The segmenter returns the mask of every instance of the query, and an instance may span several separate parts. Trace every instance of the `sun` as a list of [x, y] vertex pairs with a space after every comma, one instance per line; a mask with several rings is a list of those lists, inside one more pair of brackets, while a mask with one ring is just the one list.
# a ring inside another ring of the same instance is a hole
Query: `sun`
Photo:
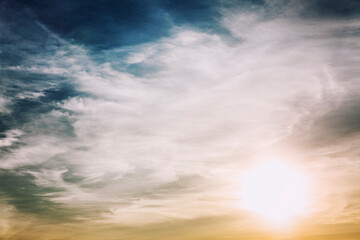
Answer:
[[307, 178], [293, 167], [282, 162], [272, 161], [266, 161], [258, 164], [246, 172], [242, 180], [242, 189], [241, 193], [242, 199], [242, 204], [243, 208], [254, 212], [262, 216], [273, 224], [280, 225], [289, 223], [289, 220], [304, 213], [305, 209], [308, 204], [308, 185]]

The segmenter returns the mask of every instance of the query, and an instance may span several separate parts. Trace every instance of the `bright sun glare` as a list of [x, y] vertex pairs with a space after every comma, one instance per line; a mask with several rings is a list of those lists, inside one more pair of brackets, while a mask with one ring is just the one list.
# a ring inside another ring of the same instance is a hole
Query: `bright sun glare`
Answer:
[[307, 186], [307, 182], [306, 178], [303, 174], [292, 167], [281, 162], [271, 161], [260, 163], [252, 168], [244, 175], [242, 192], [243, 208], [254, 212], [262, 216], [268, 220], [273, 224], [279, 225], [287, 224], [290, 219], [303, 213], [308, 202]]

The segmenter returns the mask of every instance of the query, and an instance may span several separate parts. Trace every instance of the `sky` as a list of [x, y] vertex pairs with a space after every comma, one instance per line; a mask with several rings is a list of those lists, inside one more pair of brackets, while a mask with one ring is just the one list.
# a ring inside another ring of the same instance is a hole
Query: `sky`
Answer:
[[[360, 238], [360, 97], [360, 2], [356, 0], [145, 0], [1, 0], [0, 8], [0, 240], [93, 240], [239, 240], [355, 240]], [[244, 206], [244, 177], [260, 162], [270, 162], [274, 159], [302, 173], [307, 181], [309, 204], [285, 226], [276, 227]]]

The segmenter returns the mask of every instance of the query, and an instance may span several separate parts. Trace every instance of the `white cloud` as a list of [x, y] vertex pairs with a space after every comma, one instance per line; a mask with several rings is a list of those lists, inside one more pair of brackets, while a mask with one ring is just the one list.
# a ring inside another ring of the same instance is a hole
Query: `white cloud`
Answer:
[[[344, 93], [341, 73], [333, 62], [334, 47], [339, 45], [338, 40], [330, 35], [331, 31], [344, 27], [347, 23], [334, 26], [327, 22], [295, 22], [285, 19], [261, 21], [255, 15], [235, 15], [224, 19], [223, 24], [241, 41], [236, 44], [228, 45], [220, 36], [186, 29], [177, 29], [173, 36], [154, 43], [134, 47], [133, 53], [125, 62], [129, 64], [145, 64], [159, 67], [157, 71], [150, 72], [144, 77], [135, 76], [112, 68], [110, 64], [98, 64], [92, 61], [85, 50], [69, 44], [55, 54], [42, 60], [49, 65], [45, 70], [54, 69], [74, 79], [80, 90], [91, 96], [76, 97], [60, 102], [58, 106], [70, 111], [77, 140], [72, 142], [33, 138], [26, 147], [11, 155], [11, 161], [2, 162], [0, 166], [8, 168], [33, 163], [40, 163], [61, 153], [64, 165], [74, 164], [76, 173], [84, 179], [81, 183], [65, 183], [60, 176], [67, 170], [66, 166], [35, 174], [39, 185], [59, 185], [68, 190], [56, 200], [69, 204], [78, 204], [83, 201], [100, 203], [113, 208], [112, 219], [133, 219], [138, 222], [144, 212], [151, 213], [150, 220], [177, 217], [189, 218], [231, 212], [224, 202], [214, 196], [231, 198], [230, 186], [219, 187], [223, 183], [229, 184], [228, 178], [234, 177], [246, 158], [299, 131], [308, 129], [314, 121], [338, 105]], [[191, 181], [182, 183], [179, 178], [196, 175]], [[121, 208], [123, 201], [130, 205], [126, 208]], [[160, 209], [153, 209], [152, 205], [160, 205]], [[205, 205], [203, 199], [210, 199]]]
[[23, 133], [21, 130], [17, 129], [12, 129], [14, 130], [10, 130], [6, 132], [5, 133], [5, 138], [0, 139], [0, 148], [3, 147], [8, 147], [12, 145], [14, 143], [19, 141], [19, 137], [24, 134]]
[[8, 107], [7, 109], [7, 103], [8, 105], [9, 101], [7, 98], [1, 97], [0, 98], [0, 113], [8, 113], [9, 111]]
[[[5, 169], [12, 169], [23, 166], [30, 165], [35, 165], [40, 164], [49, 160], [53, 158], [57, 155], [62, 153], [68, 149], [65, 144], [63, 140], [45, 136], [34, 136], [30, 137], [24, 138], [23, 137], [22, 142], [27, 144], [22, 146], [6, 155], [4, 155], [2, 160], [0, 163], [0, 168]], [[16, 139], [10, 141], [5, 138], [5, 144], [11, 144], [18, 140]]]

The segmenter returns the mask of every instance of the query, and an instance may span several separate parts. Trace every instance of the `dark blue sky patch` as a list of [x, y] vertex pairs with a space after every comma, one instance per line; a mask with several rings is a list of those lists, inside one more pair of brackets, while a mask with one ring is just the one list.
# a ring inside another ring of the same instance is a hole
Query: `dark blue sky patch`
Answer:
[[28, 93], [40, 93], [45, 90], [51, 88], [67, 80], [65, 78], [59, 75], [36, 73], [30, 72], [25, 69], [21, 69], [17, 70], [6, 70], [0, 71], [1, 78], [0, 80], [1, 84], [0, 89], [2, 96], [6, 96], [8, 98], [21, 98], [20, 94], [21, 95]]
[[345, 18], [360, 17], [360, 1], [356, 0], [338, 1], [340, 0], [308, 0], [303, 3], [306, 7], [302, 13], [303, 16], [308, 17], [334, 18]]
[[33, 13], [34, 18], [62, 37], [68, 39], [74, 39], [79, 43], [84, 44], [92, 49], [106, 49], [131, 45], [135, 45], [144, 43], [154, 41], [162, 37], [169, 36], [172, 27], [186, 25], [199, 28], [200, 30], [227, 34], [219, 22], [222, 9], [243, 8], [248, 10], [255, 6], [261, 6], [265, 2], [258, 0], [228, 1], [220, 1], [162, 0], [124, 0], [120, 1], [112, 0], [97, 0], [91, 1], [83, 0], [73, 1], [69, 0], [59, 1], [35, 0], [20, 0], [18, 1], [11, 1], [11, 6], [17, 9], [24, 9]]
[[60, 101], [71, 98], [73, 97], [87, 95], [84, 93], [80, 92], [75, 89], [74, 85], [73, 85], [69, 83], [65, 82], [60, 84], [55, 88], [50, 88], [43, 91], [44, 95], [38, 99], [42, 102], [53, 102]]
[[42, 25], [35, 21], [33, 16], [23, 8], [16, 8], [12, 7], [9, 1], [3, 1], [0, 5], [0, 67], [9, 66], [16, 66], [24, 64], [28, 58], [45, 51], [49, 54], [55, 51], [59, 43], [58, 39], [45, 29]]
[[[356, 0], [343, 1], [331, 0], [325, 0], [291, 1], [287, 2], [279, 1], [267, 2], [260, 0], [218, 1], [164, 0], [95, 0], [91, 1], [83, 0], [72, 1], [68, 0], [61, 1], [47, 0], [8, 0], [6, 9], [10, 14], [20, 12], [33, 22], [39, 21], [61, 37], [69, 40], [73, 39], [77, 42], [93, 49], [106, 49], [140, 44], [153, 41], [170, 34], [170, 29], [174, 26], [188, 25], [203, 30], [228, 35], [219, 22], [222, 17], [222, 10], [233, 10], [254, 11], [262, 9], [268, 17], [281, 15], [289, 9], [301, 12], [299, 16], [322, 18], [359, 16], [360, 2]], [[30, 40], [31, 43], [49, 41], [41, 31], [38, 26], [26, 24], [26, 27], [20, 27], [18, 31], [13, 30], [14, 34], [28, 32], [27, 38], [23, 38], [23, 43]], [[21, 20], [12, 24], [16, 30], [16, 24], [21, 25]], [[3, 13], [5, 8], [3, 4]]]
[[[58, 103], [64, 100], [72, 97], [82, 95], [76, 89], [75, 85], [68, 79], [60, 75], [52, 74], [37, 73], [35, 68], [44, 69], [48, 67], [45, 62], [38, 64], [33, 59], [40, 59], [55, 54], [61, 44], [58, 38], [41, 25], [33, 11], [25, 7], [20, 7], [21, 2], [11, 1], [4, 1], [0, 3], [0, 49], [0, 93], [2, 98], [6, 100], [6, 107], [8, 111], [1, 112], [0, 117], [0, 132], [3, 133], [8, 130], [15, 129], [20, 129], [29, 134], [55, 134], [59, 136], [73, 136], [73, 128], [70, 119], [66, 117], [56, 117], [49, 114], [52, 110], [65, 111], [59, 107]], [[3, 148], [3, 152], [7, 150]]]
[[161, 5], [171, 14], [172, 18], [176, 24], [188, 24], [197, 25], [204, 29], [208, 28], [213, 28], [214, 25], [221, 16], [219, 9], [221, 6], [219, 1], [204, 1], [182, 0], [161, 0]]
[[119, 1], [111, 0], [99, 1], [101, 0], [88, 1], [84, 0], [76, 1], [64, 0], [66, 1], [51, 1], [39, 0], [33, 1], [21, 0], [12, 3], [17, 8], [26, 8], [33, 12], [40, 22], [46, 25], [53, 31], [63, 37], [69, 39], [73, 39], [92, 48], [110, 48], [115, 46], [130, 45], [151, 41], [167, 34], [167, 31], [170, 26], [162, 10], [154, 5], [153, 1], [139, 0], [127, 0]]
[[0, 71], [2, 78], [0, 92], [2, 96], [9, 100], [7, 107], [9, 111], [0, 114], [0, 131], [3, 132], [12, 129], [20, 129], [33, 134], [46, 134], [66, 137], [73, 136], [72, 120], [65, 115], [62, 117], [49, 114], [51, 111], [56, 110], [65, 113], [72, 114], [61, 108], [57, 103], [76, 96], [83, 96], [84, 93], [77, 91], [74, 85], [69, 82], [66, 78], [57, 75], [33, 73], [25, 71]]
[[[46, 131], [50, 132], [55, 131], [59, 135], [59, 131], [55, 129], [63, 129], [64, 126], [67, 131], [66, 135], [70, 133], [68, 131], [72, 130], [71, 122], [65, 117], [57, 117], [59, 118], [48, 116], [47, 118], [47, 122], [40, 121], [41, 115], [48, 113], [54, 110], [64, 111], [56, 105], [56, 102], [62, 100], [66, 99], [76, 93], [70, 93], [65, 89], [60, 89], [56, 90], [46, 90], [52, 93], [36, 99], [23, 99], [13, 100], [11, 107], [10, 105], [11, 114], [1, 119], [8, 128], [22, 128], [24, 124], [28, 124], [31, 122], [37, 122], [40, 131], [48, 130]], [[46, 124], [41, 127], [41, 123]]]

